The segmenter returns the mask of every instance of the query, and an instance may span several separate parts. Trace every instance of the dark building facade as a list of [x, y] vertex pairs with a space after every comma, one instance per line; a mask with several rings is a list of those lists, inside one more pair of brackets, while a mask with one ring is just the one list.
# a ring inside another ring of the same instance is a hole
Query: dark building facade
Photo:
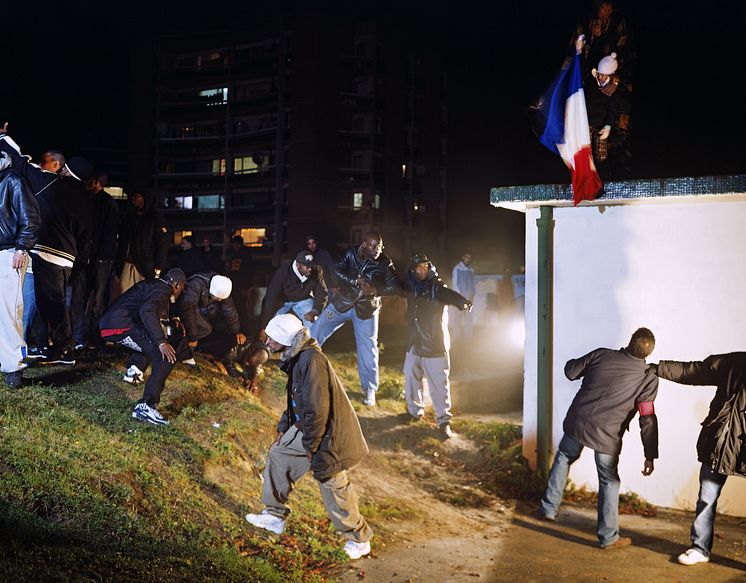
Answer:
[[335, 255], [348, 244], [357, 243], [370, 228], [383, 232], [387, 254], [402, 262], [415, 250], [443, 258], [447, 191], [447, 123], [446, 76], [438, 61], [407, 46], [406, 40], [388, 33], [373, 22], [359, 23], [304, 11], [257, 27], [212, 33], [162, 37], [156, 47], [135, 47], [130, 134], [130, 186], [151, 185], [159, 195], [177, 244], [183, 234], [192, 234], [199, 244], [205, 235], [220, 247], [234, 234], [242, 234], [257, 260], [268, 268], [301, 249], [305, 234], [316, 233], [322, 245]]

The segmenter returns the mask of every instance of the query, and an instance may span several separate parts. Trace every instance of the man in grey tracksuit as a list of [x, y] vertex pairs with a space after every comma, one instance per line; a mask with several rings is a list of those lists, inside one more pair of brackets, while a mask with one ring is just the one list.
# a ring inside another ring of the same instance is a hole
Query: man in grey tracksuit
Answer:
[[290, 511], [286, 503], [295, 483], [310, 470], [318, 482], [325, 507], [334, 526], [348, 540], [343, 550], [354, 560], [370, 553], [370, 541], [374, 534], [359, 511], [356, 492], [349, 481], [346, 470], [358, 463], [369, 451], [354, 410], [344, 389], [331, 364], [298, 318], [292, 314], [281, 314], [271, 319], [265, 330], [268, 337], [267, 345], [274, 352], [282, 351], [281, 368], [288, 374], [287, 393], [287, 407], [277, 427], [278, 435], [269, 452], [264, 471], [262, 498], [265, 508], [260, 514], [246, 514], [246, 520], [251, 524], [278, 534], [284, 531], [286, 517]]

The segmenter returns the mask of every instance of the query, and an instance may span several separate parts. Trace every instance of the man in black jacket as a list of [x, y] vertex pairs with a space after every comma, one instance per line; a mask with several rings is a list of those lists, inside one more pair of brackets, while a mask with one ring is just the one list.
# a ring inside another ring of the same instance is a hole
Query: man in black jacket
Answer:
[[291, 314], [282, 314], [273, 318], [267, 325], [268, 347], [274, 352], [283, 351], [280, 366], [288, 375], [287, 392], [287, 407], [277, 426], [278, 437], [270, 448], [263, 475], [262, 501], [266, 508], [259, 514], [246, 514], [246, 520], [256, 526], [281, 535], [284, 530], [286, 517], [289, 513], [287, 502], [294, 485], [310, 470], [318, 482], [325, 507], [334, 526], [348, 540], [343, 550], [354, 560], [370, 553], [370, 541], [374, 534], [359, 511], [357, 495], [348, 478], [346, 470], [358, 463], [369, 451], [356, 415], [343, 386], [325, 355], [298, 318]]
[[452, 417], [449, 378], [449, 347], [448, 333], [443, 322], [444, 307], [449, 304], [460, 310], [469, 310], [472, 304], [468, 299], [447, 287], [438, 276], [436, 269], [425, 254], [418, 254], [412, 257], [405, 285], [407, 300], [407, 319], [410, 337], [403, 369], [405, 380], [405, 394], [408, 412], [414, 419], [421, 419], [424, 414], [423, 385], [422, 380], [426, 378], [436, 416], [436, 423], [447, 439], [452, 436], [450, 421]]
[[228, 277], [211, 272], [199, 272], [187, 278], [184, 291], [175, 306], [175, 312], [185, 327], [189, 349], [194, 350], [199, 346], [201, 351], [209, 353], [222, 360], [230, 376], [239, 376], [235, 368], [237, 354], [233, 347], [246, 343], [246, 336], [241, 332], [239, 317], [231, 295], [232, 283]]
[[116, 202], [104, 189], [108, 181], [106, 173], [98, 171], [92, 175], [87, 184], [91, 205], [91, 227], [90, 251], [87, 264], [76, 262], [71, 277], [70, 315], [73, 339], [76, 350], [83, 349], [89, 342], [101, 347], [101, 341], [98, 331], [98, 322], [108, 302], [109, 283], [116, 251], [118, 224], [118, 211]]
[[134, 190], [130, 198], [130, 204], [121, 224], [114, 267], [115, 278], [113, 283], [112, 298], [115, 298], [139, 281], [158, 277], [165, 266], [169, 246], [168, 231], [165, 221], [156, 208], [155, 196], [149, 189], [139, 188]]
[[746, 476], [746, 416], [746, 351], [721, 355], [712, 355], [700, 362], [661, 361], [651, 367], [659, 377], [679, 383], [688, 385], [717, 387], [697, 442], [698, 460], [702, 463], [699, 478], [700, 485], [695, 517], [690, 531], [692, 547], [677, 557], [681, 564], [692, 565], [709, 561], [713, 540], [717, 501], [728, 476], [733, 475]]
[[170, 344], [162, 326], [169, 318], [169, 306], [183, 291], [186, 278], [183, 270], [176, 268], [156, 279], [148, 279], [137, 283], [118, 298], [103, 314], [100, 321], [100, 333], [103, 340], [122, 345], [132, 351], [127, 363], [128, 369], [125, 375], [142, 382], [145, 370], [152, 363], [152, 372], [145, 385], [143, 396], [134, 407], [132, 418], [157, 425], [169, 424], [156, 409], [166, 380], [177, 360], [181, 360], [187, 349], [185, 338], [175, 347]]
[[53, 345], [51, 349], [42, 359], [42, 364], [75, 364], [71, 326], [66, 300], [66, 290], [74, 263], [87, 263], [90, 246], [91, 215], [89, 198], [85, 186], [93, 171], [91, 164], [83, 158], [70, 158], [58, 174], [48, 172], [30, 162], [30, 158], [21, 154], [20, 147], [8, 136], [0, 132], [0, 151], [6, 152], [11, 158], [14, 169], [27, 179], [39, 205], [41, 220], [33, 263], [36, 302], [43, 323], [50, 331]]
[[321, 267], [315, 264], [315, 257], [306, 251], [300, 251], [294, 261], [287, 262], [276, 271], [271, 280], [262, 303], [262, 309], [260, 325], [260, 340], [266, 340], [265, 327], [273, 316], [291, 312], [310, 325], [315, 321], [326, 305], [327, 297], [327, 288]]
[[658, 456], [658, 427], [654, 409], [654, 402], [658, 388], [658, 379], [649, 369], [644, 359], [654, 350], [655, 338], [648, 328], [639, 328], [633, 334], [627, 347], [617, 350], [599, 348], [579, 358], [568, 361], [565, 366], [565, 375], [570, 380], [583, 379], [581, 387], [570, 406], [563, 425], [564, 435], [559, 445], [540, 506], [534, 515], [543, 520], [555, 520], [567, 480], [570, 465], [578, 459], [584, 446], [593, 449], [599, 480], [597, 533], [601, 548], [614, 549], [630, 545], [632, 539], [619, 536], [618, 519], [618, 500], [620, 481], [617, 468], [622, 445], [622, 438], [635, 414], [640, 413], [639, 423], [645, 456], [643, 475], [650, 475], [654, 469], [654, 461]]
[[322, 345], [331, 335], [348, 321], [352, 321], [355, 335], [360, 382], [365, 397], [364, 404], [368, 406], [375, 406], [379, 380], [378, 321], [382, 295], [393, 295], [401, 291], [401, 285], [396, 274], [393, 263], [383, 252], [383, 240], [379, 233], [372, 231], [367, 233], [361, 244], [356, 247], [350, 247], [334, 268], [334, 276], [339, 286], [338, 292], [311, 328], [311, 335]]
[[6, 383], [13, 388], [21, 386], [26, 354], [26, 346], [23, 335], [23, 286], [24, 276], [28, 262], [28, 251], [35, 245], [40, 219], [38, 204], [27, 184], [19, 174], [10, 169], [11, 161], [7, 154], [0, 152], [0, 278], [3, 282], [3, 289], [0, 295], [0, 314], [4, 315], [0, 325], [0, 366], [5, 376]]

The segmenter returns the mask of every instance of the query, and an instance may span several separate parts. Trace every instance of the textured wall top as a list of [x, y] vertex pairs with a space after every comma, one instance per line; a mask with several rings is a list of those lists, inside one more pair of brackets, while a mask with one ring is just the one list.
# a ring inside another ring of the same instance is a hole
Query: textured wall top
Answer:
[[[591, 202], [584, 201], [580, 205], [595, 204], [608, 204], [621, 203], [625, 200], [690, 196], [734, 195], [746, 193], [746, 175], [687, 177], [676, 178], [644, 179], [614, 182], [607, 182], [604, 186], [604, 195]], [[490, 190], [490, 203], [496, 206], [516, 207], [528, 205], [533, 206], [540, 203], [572, 203], [572, 193], [570, 185], [553, 184], [495, 187]]]

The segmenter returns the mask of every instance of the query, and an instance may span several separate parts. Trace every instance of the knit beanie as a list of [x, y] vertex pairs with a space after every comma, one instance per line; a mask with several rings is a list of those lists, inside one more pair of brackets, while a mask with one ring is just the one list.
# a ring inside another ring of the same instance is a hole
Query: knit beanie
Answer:
[[618, 67], [617, 57], [616, 53], [612, 52], [611, 54], [601, 59], [598, 66], [597, 71], [600, 74], [609, 75], [613, 75], [616, 71]]
[[282, 314], [274, 317], [270, 320], [265, 329], [265, 332], [269, 338], [285, 346], [291, 346], [295, 337], [303, 327], [303, 325], [299, 318], [292, 314]]
[[232, 282], [228, 277], [220, 275], [215, 275], [210, 279], [209, 293], [220, 300], [225, 300], [230, 296], [232, 289]]

